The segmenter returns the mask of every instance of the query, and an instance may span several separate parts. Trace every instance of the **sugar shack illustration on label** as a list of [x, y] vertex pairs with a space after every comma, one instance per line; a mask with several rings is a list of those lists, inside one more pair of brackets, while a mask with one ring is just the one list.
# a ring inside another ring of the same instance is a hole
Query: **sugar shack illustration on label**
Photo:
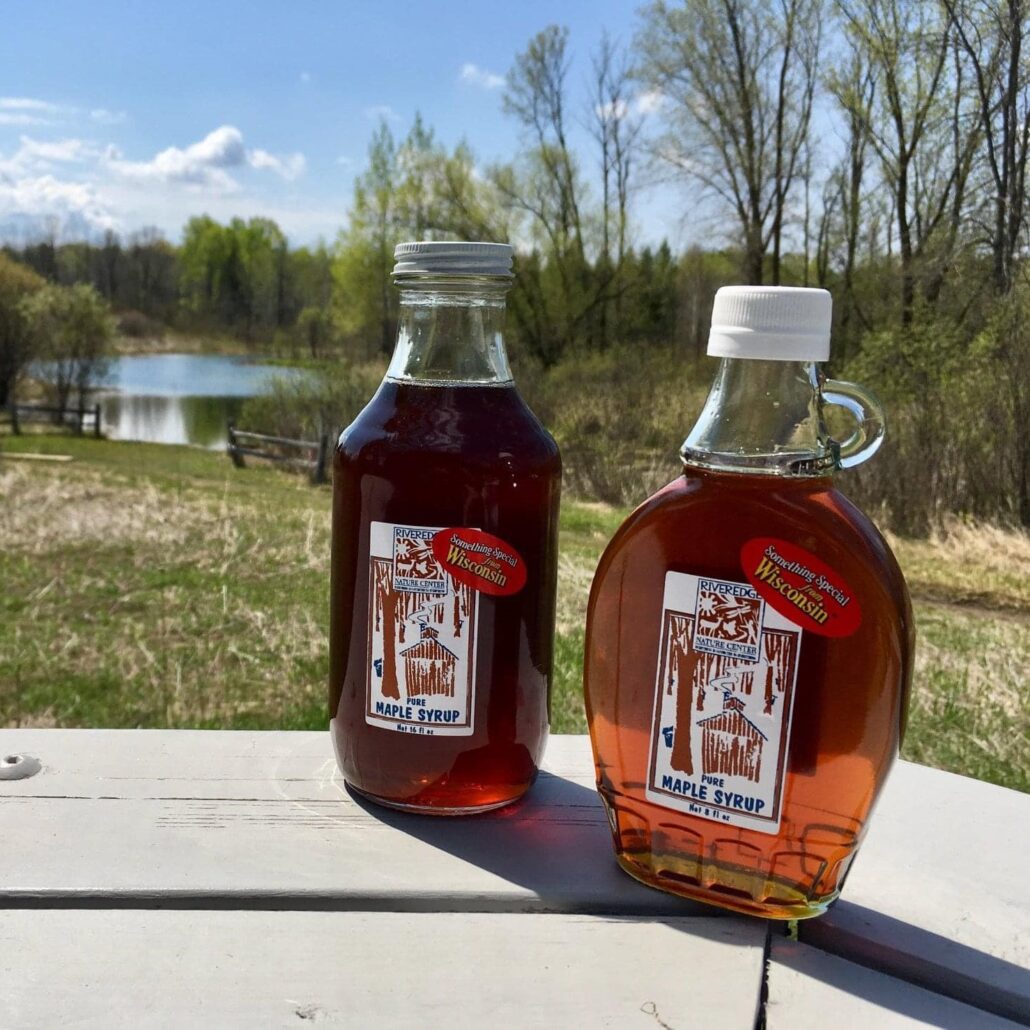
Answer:
[[470, 587], [456, 582], [433, 556], [432, 542], [436, 529], [372, 522], [369, 579], [370, 606], [366, 721], [371, 725], [415, 733], [466, 735], [473, 733], [473, 693], [475, 678], [475, 645], [478, 596]]
[[774, 610], [749, 585], [672, 572], [666, 575], [661, 643], [646, 795], [649, 801], [700, 817], [769, 833], [777, 831], [801, 633], [799, 628]]

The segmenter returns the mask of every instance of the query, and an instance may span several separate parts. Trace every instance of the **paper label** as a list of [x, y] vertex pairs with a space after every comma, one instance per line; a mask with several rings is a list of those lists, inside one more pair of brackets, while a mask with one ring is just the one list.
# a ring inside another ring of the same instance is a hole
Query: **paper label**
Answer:
[[849, 583], [834, 569], [813, 553], [789, 541], [768, 537], [750, 539], [741, 549], [741, 565], [748, 580], [765, 601], [787, 618], [796, 621], [802, 629], [827, 637], [842, 637], [851, 635], [860, 627], [862, 615], [859, 603]]
[[459, 527], [442, 530], [436, 533], [433, 540], [433, 552], [440, 566], [459, 582], [469, 585], [475, 590], [495, 596], [510, 596], [522, 590], [526, 582], [527, 572], [525, 562], [516, 550], [503, 539], [480, 530]]
[[479, 592], [456, 580], [434, 556], [433, 540], [440, 528], [372, 522], [370, 529], [368, 660], [366, 702], [366, 721], [369, 725], [422, 735], [468, 736], [474, 732], [474, 694]]
[[698, 817], [770, 834], [778, 831], [799, 651], [803, 635], [799, 626], [768, 604], [751, 585], [669, 571], [666, 575], [646, 796], [653, 803]]

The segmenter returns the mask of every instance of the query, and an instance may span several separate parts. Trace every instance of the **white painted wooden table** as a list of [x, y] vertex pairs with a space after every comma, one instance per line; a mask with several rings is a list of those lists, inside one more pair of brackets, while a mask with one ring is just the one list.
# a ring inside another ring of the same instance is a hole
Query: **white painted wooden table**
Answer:
[[447, 1027], [755, 1027], [985, 1027], [1030, 1024], [1030, 797], [902, 762], [892, 776], [842, 900], [822, 919], [800, 924], [800, 941], [787, 940], [780, 925], [725, 914], [641, 887], [614, 866], [606, 821], [594, 791], [588, 738], [553, 737], [541, 778], [525, 803], [493, 815], [448, 821], [373, 810], [348, 795], [336, 773], [327, 733], [0, 730], [0, 754], [36, 755], [42, 770], [22, 780], [0, 778], [0, 1027]]

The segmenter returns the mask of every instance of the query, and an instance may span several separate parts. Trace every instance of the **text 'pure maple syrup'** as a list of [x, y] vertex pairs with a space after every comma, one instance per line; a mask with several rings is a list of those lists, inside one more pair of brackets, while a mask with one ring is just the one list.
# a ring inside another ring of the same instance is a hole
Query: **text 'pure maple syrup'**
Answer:
[[373, 800], [394, 807], [441, 814], [464, 814], [498, 807], [521, 797], [535, 777], [547, 738], [554, 625], [561, 464], [556, 444], [526, 405], [513, 383], [503, 342], [504, 295], [511, 283], [511, 247], [499, 244], [429, 242], [399, 245], [394, 276], [401, 293], [398, 341], [387, 375], [376, 394], [340, 439], [334, 460], [330, 650], [330, 718], [339, 768], [349, 785]]
[[[747, 913], [782, 918], [817, 916], [838, 895], [901, 741], [911, 672], [913, 633], [909, 596], [896, 560], [870, 520], [834, 487], [830, 473], [866, 461], [882, 442], [883, 422], [877, 403], [855, 385], [823, 380], [816, 363], [828, 359], [831, 301], [825, 290], [731, 286], [717, 294], [708, 353], [723, 358], [706, 405], [683, 447], [684, 474], [634, 511], [607, 547], [593, 581], [587, 624], [585, 686], [599, 791], [608, 810], [618, 861], [627, 872], [651, 886]], [[841, 445], [830, 438], [822, 419], [823, 402], [848, 407], [859, 426]]]

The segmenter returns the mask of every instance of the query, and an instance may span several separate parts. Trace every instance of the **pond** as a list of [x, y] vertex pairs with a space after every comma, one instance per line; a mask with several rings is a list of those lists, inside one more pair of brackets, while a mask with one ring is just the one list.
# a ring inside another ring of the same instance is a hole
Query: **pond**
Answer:
[[238, 417], [245, 399], [266, 391], [274, 378], [289, 378], [304, 374], [301, 370], [264, 364], [258, 358], [220, 355], [161, 354], [119, 357], [111, 361], [109, 377], [94, 397], [101, 407], [102, 432], [110, 439], [193, 445], [213, 449], [225, 447], [227, 422]]

